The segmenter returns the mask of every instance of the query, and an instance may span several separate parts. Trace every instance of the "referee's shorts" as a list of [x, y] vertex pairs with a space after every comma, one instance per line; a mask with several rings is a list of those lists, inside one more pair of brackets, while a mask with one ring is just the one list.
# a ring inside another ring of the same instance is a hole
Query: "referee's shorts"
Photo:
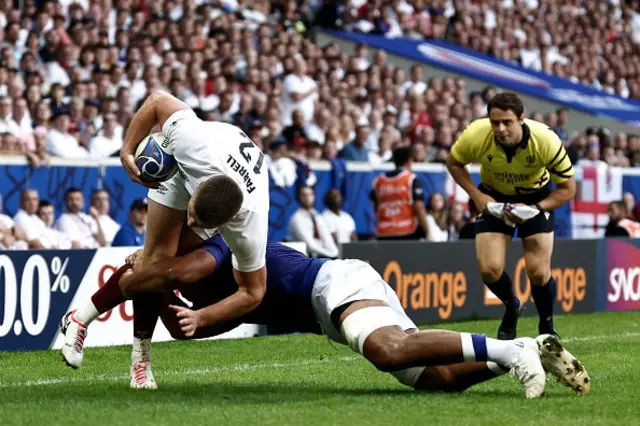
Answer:
[[[519, 225], [512, 227], [508, 225], [501, 220], [490, 214], [480, 214], [476, 220], [475, 225], [475, 230], [476, 234], [492, 232], [505, 234], [513, 237], [517, 229], [518, 238], [525, 238], [529, 236], [541, 233], [548, 233], [554, 231], [554, 216], [553, 212], [541, 213]], [[547, 197], [552, 192], [548, 185], [533, 193], [514, 195], [504, 195], [481, 183], [479, 186], [480, 191], [492, 197], [498, 202], [504, 202], [513, 204], [518, 203], [529, 205], [534, 205]]]

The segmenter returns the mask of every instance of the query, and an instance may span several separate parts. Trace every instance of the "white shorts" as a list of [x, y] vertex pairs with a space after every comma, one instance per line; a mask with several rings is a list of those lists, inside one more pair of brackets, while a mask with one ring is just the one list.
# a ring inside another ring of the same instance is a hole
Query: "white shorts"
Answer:
[[348, 259], [344, 260], [330, 260], [323, 265], [317, 275], [312, 291], [312, 304], [316, 318], [320, 324], [324, 333], [332, 340], [345, 345], [348, 343], [331, 321], [331, 313], [337, 308], [347, 303], [362, 300], [379, 300], [384, 302], [396, 312], [400, 326], [405, 330], [418, 328], [415, 324], [406, 314], [395, 292], [369, 264], [359, 260]]
[[[185, 186], [184, 178], [177, 172], [172, 178], [162, 183], [158, 189], [149, 189], [148, 194], [148, 198], [166, 207], [183, 211], [187, 210], [189, 201], [191, 197]], [[198, 236], [204, 240], [208, 239], [217, 233], [217, 228], [207, 229], [192, 227], [192, 229]]]

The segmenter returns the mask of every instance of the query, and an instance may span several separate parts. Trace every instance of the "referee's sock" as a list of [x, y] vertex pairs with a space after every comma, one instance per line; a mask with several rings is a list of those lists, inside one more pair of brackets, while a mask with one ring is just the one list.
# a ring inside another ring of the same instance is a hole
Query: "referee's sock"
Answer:
[[555, 278], [551, 277], [545, 286], [531, 286], [531, 293], [540, 318], [539, 329], [540, 334], [550, 333], [554, 332], [553, 309], [556, 297], [557, 285]]
[[516, 297], [513, 289], [513, 285], [511, 279], [507, 273], [503, 271], [503, 273], [499, 279], [495, 282], [491, 283], [485, 281], [485, 285], [502, 301], [507, 308], [512, 308], [514, 309], [520, 307], [520, 300]]

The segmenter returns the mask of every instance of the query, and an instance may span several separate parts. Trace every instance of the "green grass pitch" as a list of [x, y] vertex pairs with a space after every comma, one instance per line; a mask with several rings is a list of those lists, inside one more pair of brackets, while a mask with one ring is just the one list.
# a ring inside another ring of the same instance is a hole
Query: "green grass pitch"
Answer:
[[[506, 425], [539, 424], [545, 425], [640, 424], [640, 312], [564, 316], [559, 317], [556, 324], [567, 348], [583, 361], [593, 380], [591, 394], [582, 398], [549, 378], [545, 396], [538, 400], [525, 400], [522, 387], [510, 376], [504, 376], [459, 394], [431, 394], [417, 393], [399, 384], [390, 375], [379, 372], [365, 360], [345, 347], [330, 344], [321, 336], [300, 335], [269, 337], [244, 340], [193, 342], [173, 342], [154, 345], [152, 364], [160, 388], [156, 391], [133, 391], [128, 388], [129, 347], [86, 349], [84, 366], [74, 371], [65, 366], [56, 351], [0, 354], [0, 425], [7, 425], [226, 425]], [[479, 321], [444, 325], [440, 327], [495, 335], [498, 321]], [[520, 335], [534, 335], [537, 325], [536, 319], [528, 318], [520, 322]]]

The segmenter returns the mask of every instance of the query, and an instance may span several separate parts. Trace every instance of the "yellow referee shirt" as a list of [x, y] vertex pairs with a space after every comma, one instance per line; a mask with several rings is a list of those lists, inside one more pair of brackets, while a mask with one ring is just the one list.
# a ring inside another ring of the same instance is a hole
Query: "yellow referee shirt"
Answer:
[[505, 195], [529, 194], [538, 191], [547, 185], [550, 179], [557, 183], [566, 182], [573, 174], [573, 168], [568, 155], [558, 136], [546, 124], [525, 118], [523, 126], [523, 137], [521, 143], [512, 150], [506, 149], [495, 142], [491, 124], [489, 118], [482, 118], [475, 121], [469, 125], [452, 147], [451, 154], [456, 161], [465, 164], [480, 162], [481, 166], [481, 182], [486, 186]]

